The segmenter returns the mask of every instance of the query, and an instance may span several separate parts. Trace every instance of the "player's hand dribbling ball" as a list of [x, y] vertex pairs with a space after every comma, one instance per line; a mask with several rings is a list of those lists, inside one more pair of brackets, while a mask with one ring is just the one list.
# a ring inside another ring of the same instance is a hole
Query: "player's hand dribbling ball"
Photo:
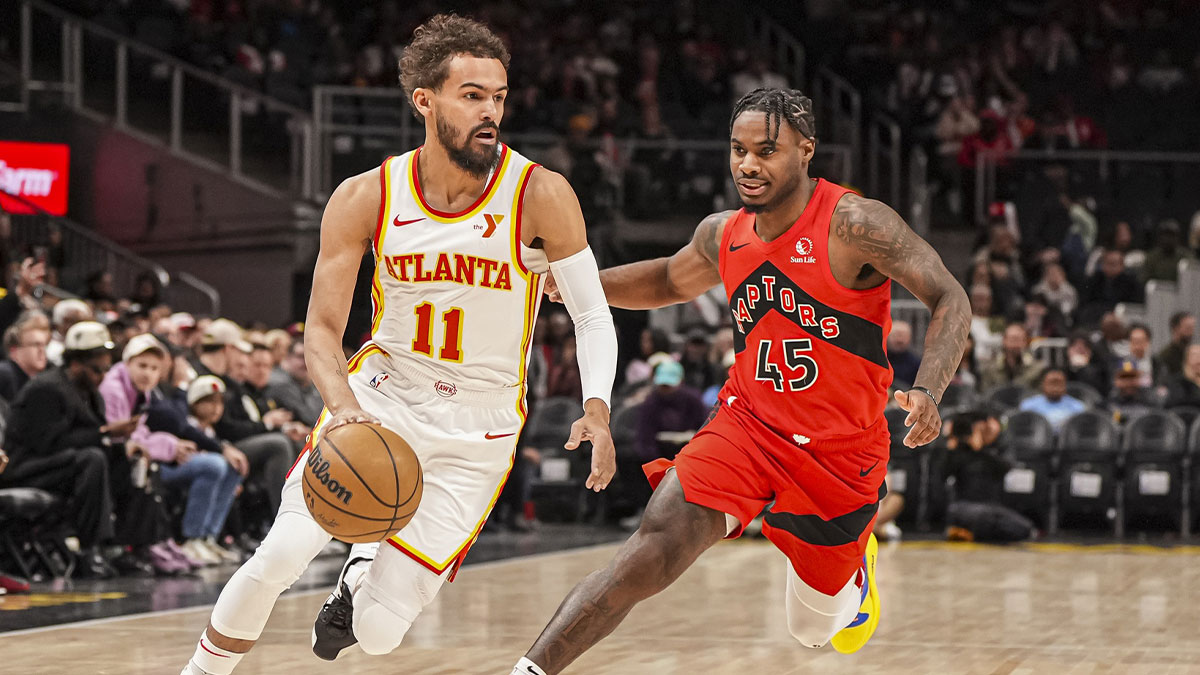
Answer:
[[335, 538], [350, 543], [366, 543], [382, 541], [402, 529], [416, 513], [423, 493], [422, 469], [414, 452], [407, 442], [396, 434], [376, 424], [351, 423], [323, 432], [306, 460], [301, 477], [305, 502], [315, 521]]

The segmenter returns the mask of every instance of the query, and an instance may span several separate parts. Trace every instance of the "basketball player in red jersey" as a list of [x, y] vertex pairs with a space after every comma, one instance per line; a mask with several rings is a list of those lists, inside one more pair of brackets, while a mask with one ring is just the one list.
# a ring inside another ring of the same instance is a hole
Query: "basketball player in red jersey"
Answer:
[[890, 439], [883, 413], [892, 376], [884, 348], [890, 327], [890, 279], [898, 280], [933, 311], [915, 387], [894, 396], [908, 414], [905, 444], [913, 448], [935, 439], [942, 425], [936, 403], [959, 363], [969, 328], [968, 297], [932, 249], [889, 207], [807, 174], [815, 146], [811, 101], [796, 90], [756, 89], [737, 102], [731, 121], [730, 167], [745, 208], [705, 217], [690, 243], [674, 256], [602, 270], [601, 277], [610, 304], [627, 309], [648, 309], [691, 300], [720, 283], [725, 285], [734, 324], [737, 357], [712, 418], [674, 460], [649, 463], [644, 469], [656, 488], [638, 531], [622, 546], [611, 563], [576, 585], [513, 674], [555, 675], [614, 629], [634, 605], [667, 587], [704, 551], [722, 538], [735, 537], [769, 503], [762, 533], [789, 558], [785, 600], [790, 633], [807, 648], [831, 643], [846, 654], [862, 648], [878, 623], [879, 604], [874, 568], [877, 547], [870, 533], [883, 488]]

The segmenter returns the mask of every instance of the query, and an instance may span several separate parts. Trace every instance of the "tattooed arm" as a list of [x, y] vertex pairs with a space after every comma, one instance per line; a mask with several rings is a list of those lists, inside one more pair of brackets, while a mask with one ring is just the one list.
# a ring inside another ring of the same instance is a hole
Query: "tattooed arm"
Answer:
[[[735, 212], [725, 211], [709, 215], [702, 220], [689, 243], [672, 256], [636, 262], [600, 271], [600, 278], [610, 306], [628, 309], [653, 309], [692, 300], [721, 283], [718, 268], [719, 247], [725, 223]], [[548, 278], [545, 291], [553, 301], [560, 301], [553, 278]]]
[[345, 180], [331, 196], [322, 219], [320, 249], [314, 273], [313, 287], [306, 319], [305, 360], [313, 380], [333, 418], [324, 426], [325, 431], [350, 422], [366, 421], [378, 422], [377, 418], [362, 411], [348, 383], [347, 363], [341, 346], [359, 267], [363, 254], [371, 245], [380, 207], [379, 168]]
[[[895, 211], [883, 203], [850, 194], [842, 198], [834, 213], [831, 225], [834, 235], [856, 255], [859, 262], [897, 281], [910, 291], [930, 309], [932, 316], [926, 333], [925, 348], [914, 386], [926, 388], [939, 399], [956, 371], [964, 352], [970, 325], [969, 299], [962, 287], [949, 272], [931, 246], [912, 231]], [[896, 399], [910, 414], [906, 423], [912, 427], [905, 440], [906, 446], [915, 447], [935, 439], [942, 423], [933, 401], [920, 390], [897, 393]]]

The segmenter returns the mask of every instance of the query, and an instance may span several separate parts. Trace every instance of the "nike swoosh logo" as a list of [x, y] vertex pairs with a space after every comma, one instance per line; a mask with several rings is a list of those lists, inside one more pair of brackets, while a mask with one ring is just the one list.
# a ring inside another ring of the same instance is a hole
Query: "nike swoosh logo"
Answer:
[[860, 470], [859, 475], [861, 477], [865, 477], [877, 466], [879, 462], [878, 461], [870, 467], [864, 470]]
[[744, 244], [736, 245], [730, 244], [729, 248], [729, 252], [734, 252], [749, 245], [749, 243], [742, 243]]
[[393, 220], [393, 226], [397, 227], [401, 227], [410, 224], [418, 222], [425, 219], [421, 218], [401, 221], [398, 216]]
[[497, 434], [493, 434], [489, 432], [485, 434], [485, 439], [490, 440], [498, 439], [513, 436], [515, 435], [515, 433]]

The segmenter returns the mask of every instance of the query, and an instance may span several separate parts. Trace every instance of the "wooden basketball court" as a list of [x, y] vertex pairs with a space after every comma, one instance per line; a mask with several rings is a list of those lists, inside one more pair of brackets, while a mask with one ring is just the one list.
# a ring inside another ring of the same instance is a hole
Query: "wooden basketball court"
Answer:
[[[1145, 674], [1200, 673], [1200, 555], [1195, 548], [1036, 545], [1013, 549], [915, 542], [882, 548], [879, 579], [884, 601], [881, 628], [861, 653], [847, 658], [828, 648], [814, 651], [799, 647], [787, 633], [783, 616], [784, 559], [763, 541], [723, 543], [704, 556], [676, 585], [637, 608], [619, 629], [566, 672], [623, 675], [634, 673], [709, 675], [728, 673], [797, 674], [801, 673], [1022, 674], [1098, 673]], [[260, 644], [236, 672], [247, 675], [508, 674], [574, 582], [609, 559], [615, 547], [606, 546], [469, 567], [426, 610], [396, 654], [370, 658], [357, 651], [332, 664], [317, 660], [309, 649], [309, 631], [324, 593], [288, 594], [280, 600]], [[0, 673], [36, 674], [92, 673], [175, 675], [189, 657], [209, 611], [205, 608], [98, 621], [0, 636]]]

